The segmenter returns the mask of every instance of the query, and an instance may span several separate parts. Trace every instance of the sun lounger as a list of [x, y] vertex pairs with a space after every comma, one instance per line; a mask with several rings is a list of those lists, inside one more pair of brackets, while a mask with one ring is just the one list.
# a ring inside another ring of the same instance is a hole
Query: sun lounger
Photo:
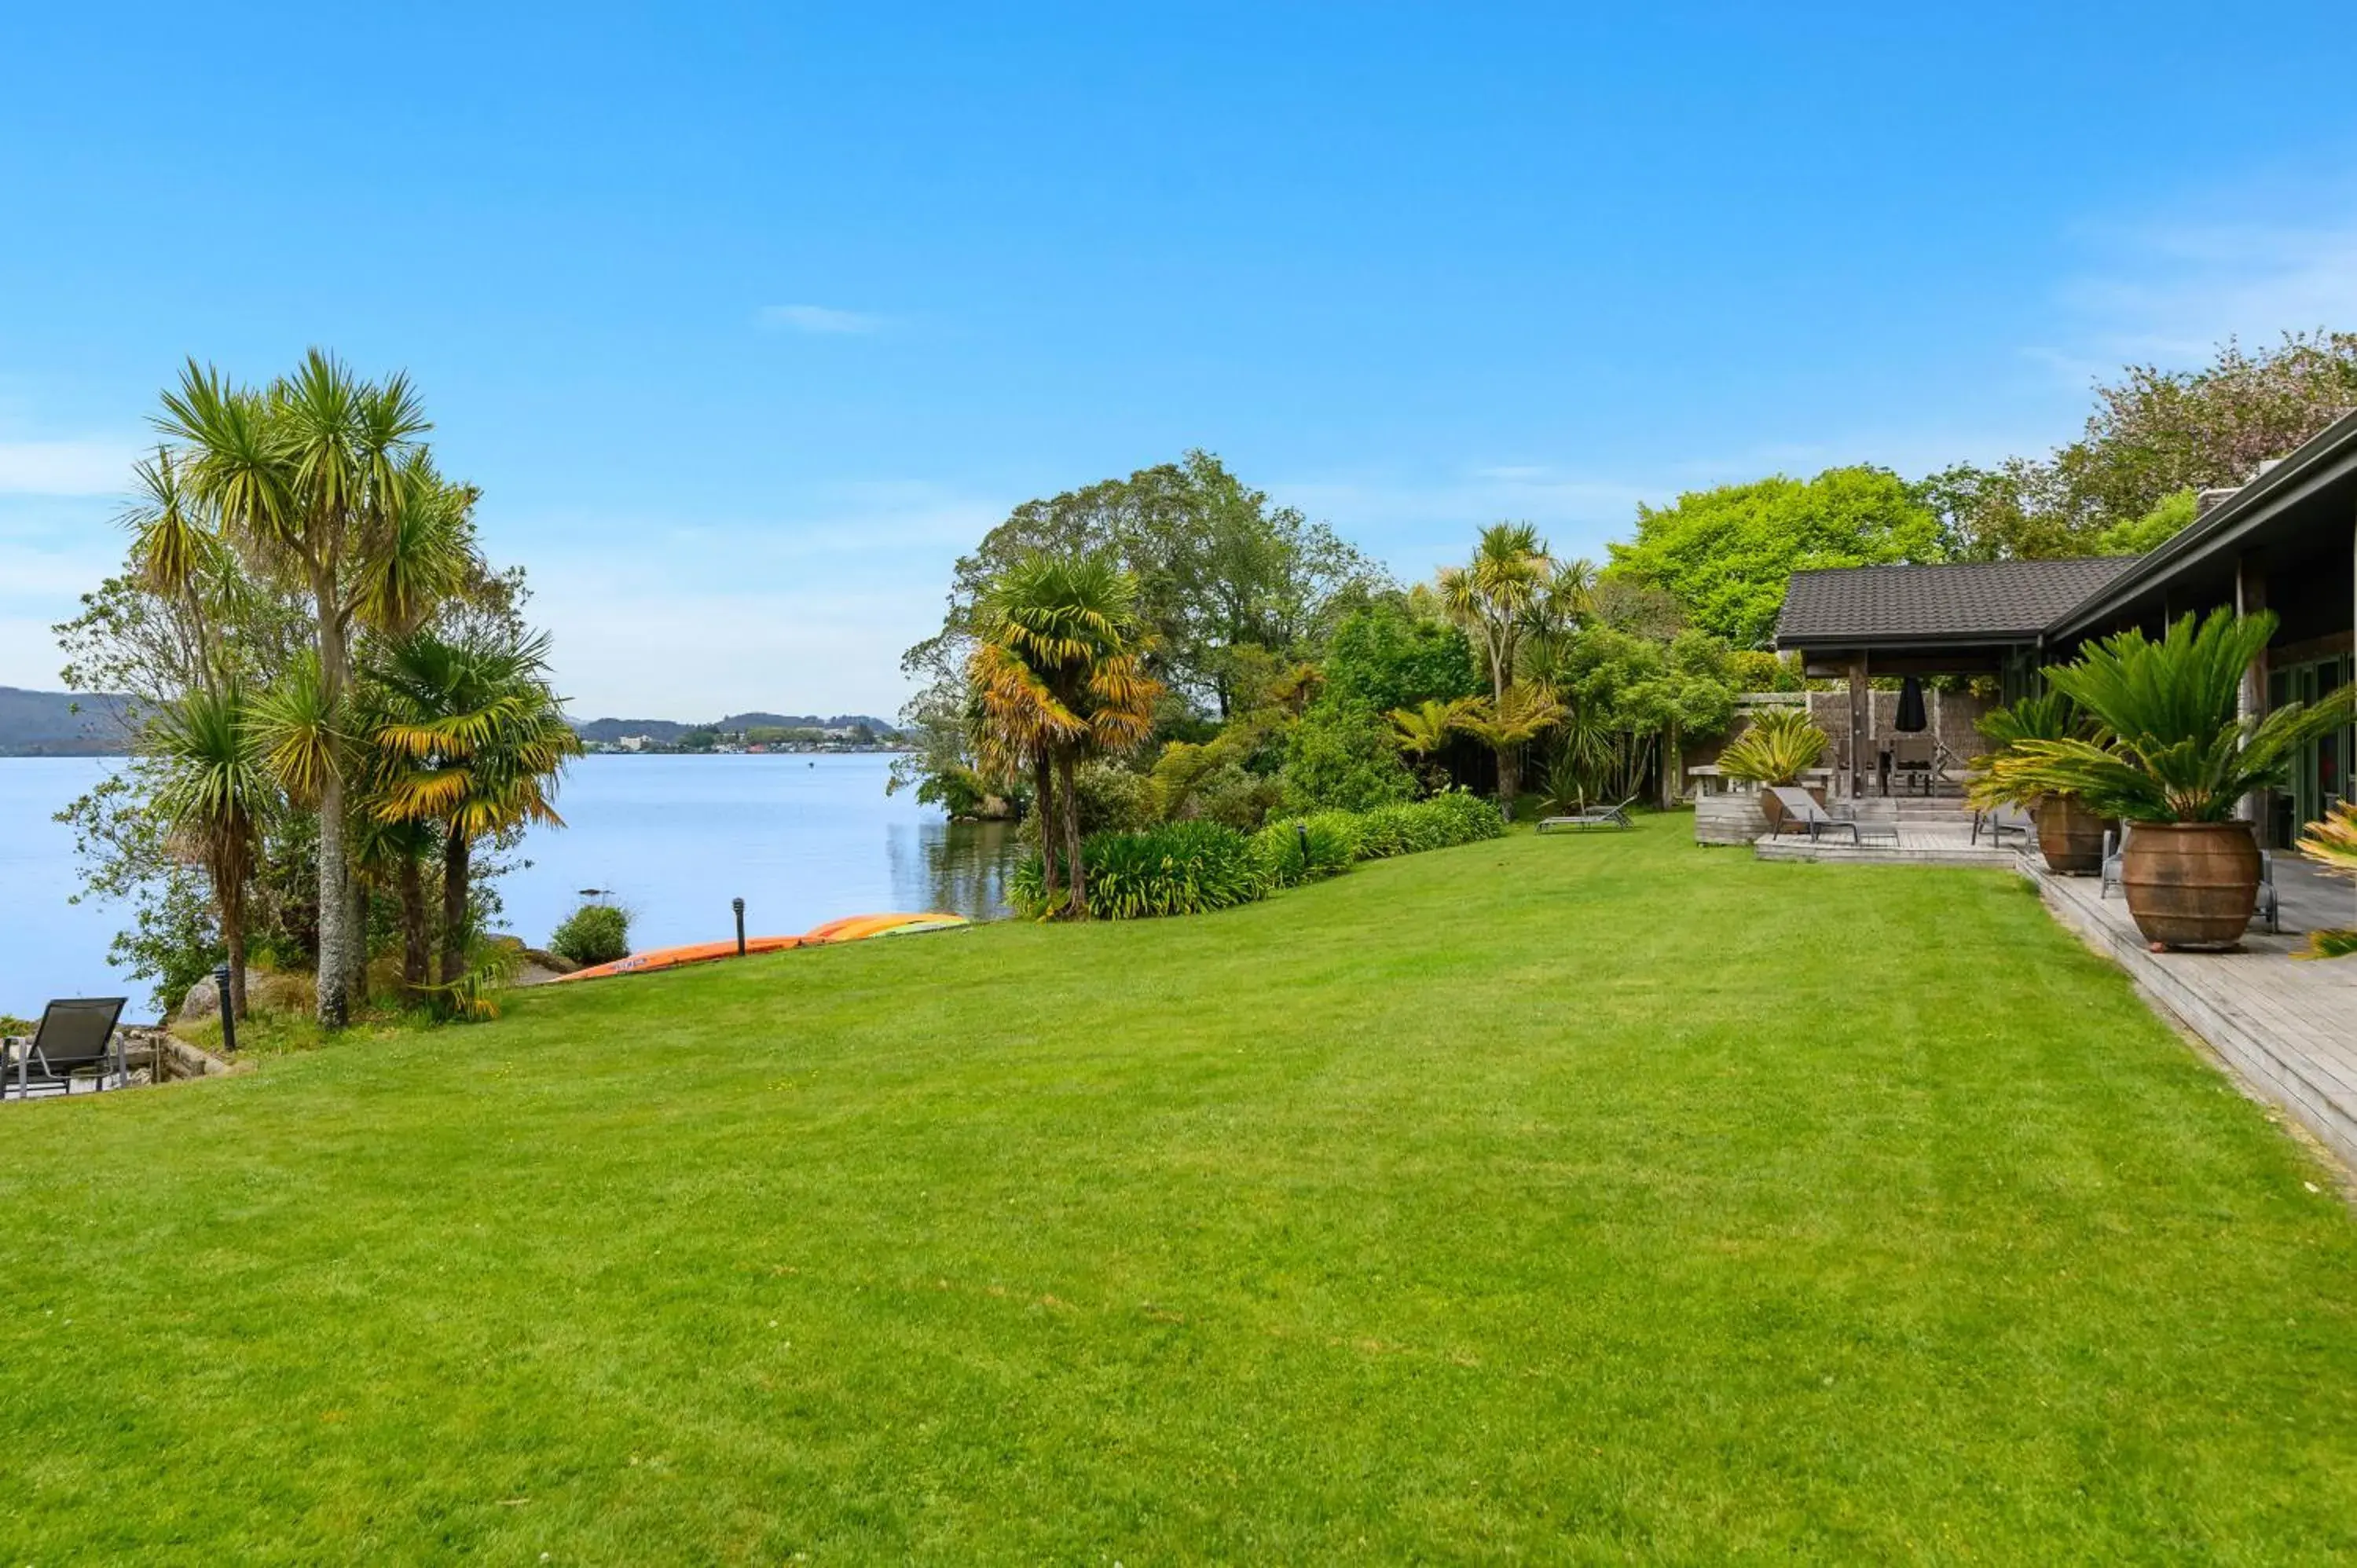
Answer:
[[1986, 811], [1975, 811], [1973, 822], [1971, 843], [1976, 845], [1985, 832], [1993, 845], [2002, 846], [2005, 833], [2013, 833], [2019, 838], [2026, 849], [2034, 824], [2031, 817], [2018, 806], [2006, 805]]
[[1632, 825], [1627, 810], [1640, 797], [1633, 795], [1615, 805], [1584, 807], [1574, 814], [1542, 818], [1537, 825], [1537, 831], [1543, 833], [1551, 830], [1603, 828], [1630, 829]]
[[115, 1028], [126, 998], [59, 999], [48, 1004], [34, 1037], [9, 1041], [0, 1058], [0, 1098], [27, 1099], [79, 1092], [85, 1084], [92, 1091], [121, 1087], [128, 1079]]
[[1813, 843], [1827, 832], [1848, 832], [1851, 843], [1861, 845], [1869, 838], [1887, 840], [1895, 846], [1899, 841], [1894, 822], [1861, 821], [1854, 815], [1835, 813], [1817, 802], [1805, 789], [1796, 786], [1770, 786], [1769, 791], [1782, 808], [1782, 820], [1777, 831], [1788, 825], [1804, 829]]

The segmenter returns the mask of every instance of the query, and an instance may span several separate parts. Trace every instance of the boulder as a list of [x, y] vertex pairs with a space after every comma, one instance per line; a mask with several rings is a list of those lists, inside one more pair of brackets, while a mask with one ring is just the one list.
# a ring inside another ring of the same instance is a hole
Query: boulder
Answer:
[[[174, 1021], [185, 1025], [194, 1024], [217, 1017], [220, 1010], [219, 990], [214, 978], [209, 974], [191, 987], [183, 998], [174, 1016]], [[249, 968], [245, 977], [249, 1009], [266, 979], [261, 972]]]
[[[316, 1005], [316, 991], [309, 976], [271, 972], [248, 967], [245, 977], [248, 1012], [298, 1014], [310, 1011]], [[218, 987], [210, 974], [188, 991], [171, 1022], [184, 1026], [217, 1017], [219, 1011]]]

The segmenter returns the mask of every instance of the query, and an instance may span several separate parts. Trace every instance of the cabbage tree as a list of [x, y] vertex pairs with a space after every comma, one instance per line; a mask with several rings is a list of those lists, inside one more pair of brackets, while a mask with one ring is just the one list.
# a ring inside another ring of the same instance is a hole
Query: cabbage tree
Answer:
[[259, 388], [240, 385], [190, 360], [154, 423], [174, 447], [174, 474], [182, 508], [264, 575], [303, 594], [312, 609], [312, 657], [304, 689], [282, 693], [281, 755], [302, 769], [297, 791], [314, 803], [318, 821], [319, 942], [318, 1016], [323, 1026], [341, 1027], [365, 973], [366, 951], [348, 855], [350, 751], [335, 743], [352, 676], [353, 641], [363, 629], [404, 634], [460, 585], [474, 562], [466, 514], [473, 493], [441, 482], [427, 457], [424, 406], [404, 376], [370, 383], [331, 356], [314, 349], [293, 373]]

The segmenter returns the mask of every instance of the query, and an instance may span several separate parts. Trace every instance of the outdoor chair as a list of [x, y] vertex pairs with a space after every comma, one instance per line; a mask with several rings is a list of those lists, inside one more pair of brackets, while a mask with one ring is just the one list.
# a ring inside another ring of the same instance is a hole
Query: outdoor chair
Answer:
[[2006, 833], [2017, 834], [2026, 849], [2034, 825], [2033, 819], [2018, 806], [2002, 805], [1992, 811], [1975, 811], [1973, 821], [1971, 843], [1976, 846], [1985, 832], [1994, 846], [2002, 847]]
[[0, 1052], [0, 1098], [28, 1099], [78, 1092], [77, 1085], [87, 1084], [92, 1091], [122, 1087], [128, 1079], [115, 1031], [125, 997], [55, 1000], [48, 1004], [36, 1033], [30, 1039], [11, 1039]]
[[1542, 818], [1536, 826], [1539, 832], [1565, 829], [1585, 830], [1606, 827], [1625, 830], [1632, 826], [1627, 811], [1640, 797], [1633, 794], [1614, 806], [1583, 806], [1577, 813]]

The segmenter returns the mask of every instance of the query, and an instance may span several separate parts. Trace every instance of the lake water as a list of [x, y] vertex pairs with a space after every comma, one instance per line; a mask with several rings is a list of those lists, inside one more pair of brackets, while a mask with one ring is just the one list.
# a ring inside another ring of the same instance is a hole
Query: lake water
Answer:
[[[533, 831], [521, 854], [531, 865], [502, 878], [503, 928], [539, 946], [589, 887], [608, 891], [633, 912], [632, 945], [640, 949], [726, 938], [734, 932], [730, 898], [744, 897], [749, 934], [793, 934], [841, 915], [884, 910], [942, 910], [986, 919], [1005, 913], [1006, 878], [1015, 857], [1010, 831], [1002, 824], [951, 823], [908, 794], [885, 796], [888, 756], [602, 757], [578, 758], [568, 770], [555, 802], [567, 828]], [[129, 993], [133, 1017], [151, 1015], [147, 985], [113, 974], [105, 959], [108, 943], [124, 920], [120, 908], [66, 902], [78, 886], [70, 834], [50, 817], [113, 766], [104, 759], [0, 758], [0, 1012], [30, 1016], [48, 996]]]

